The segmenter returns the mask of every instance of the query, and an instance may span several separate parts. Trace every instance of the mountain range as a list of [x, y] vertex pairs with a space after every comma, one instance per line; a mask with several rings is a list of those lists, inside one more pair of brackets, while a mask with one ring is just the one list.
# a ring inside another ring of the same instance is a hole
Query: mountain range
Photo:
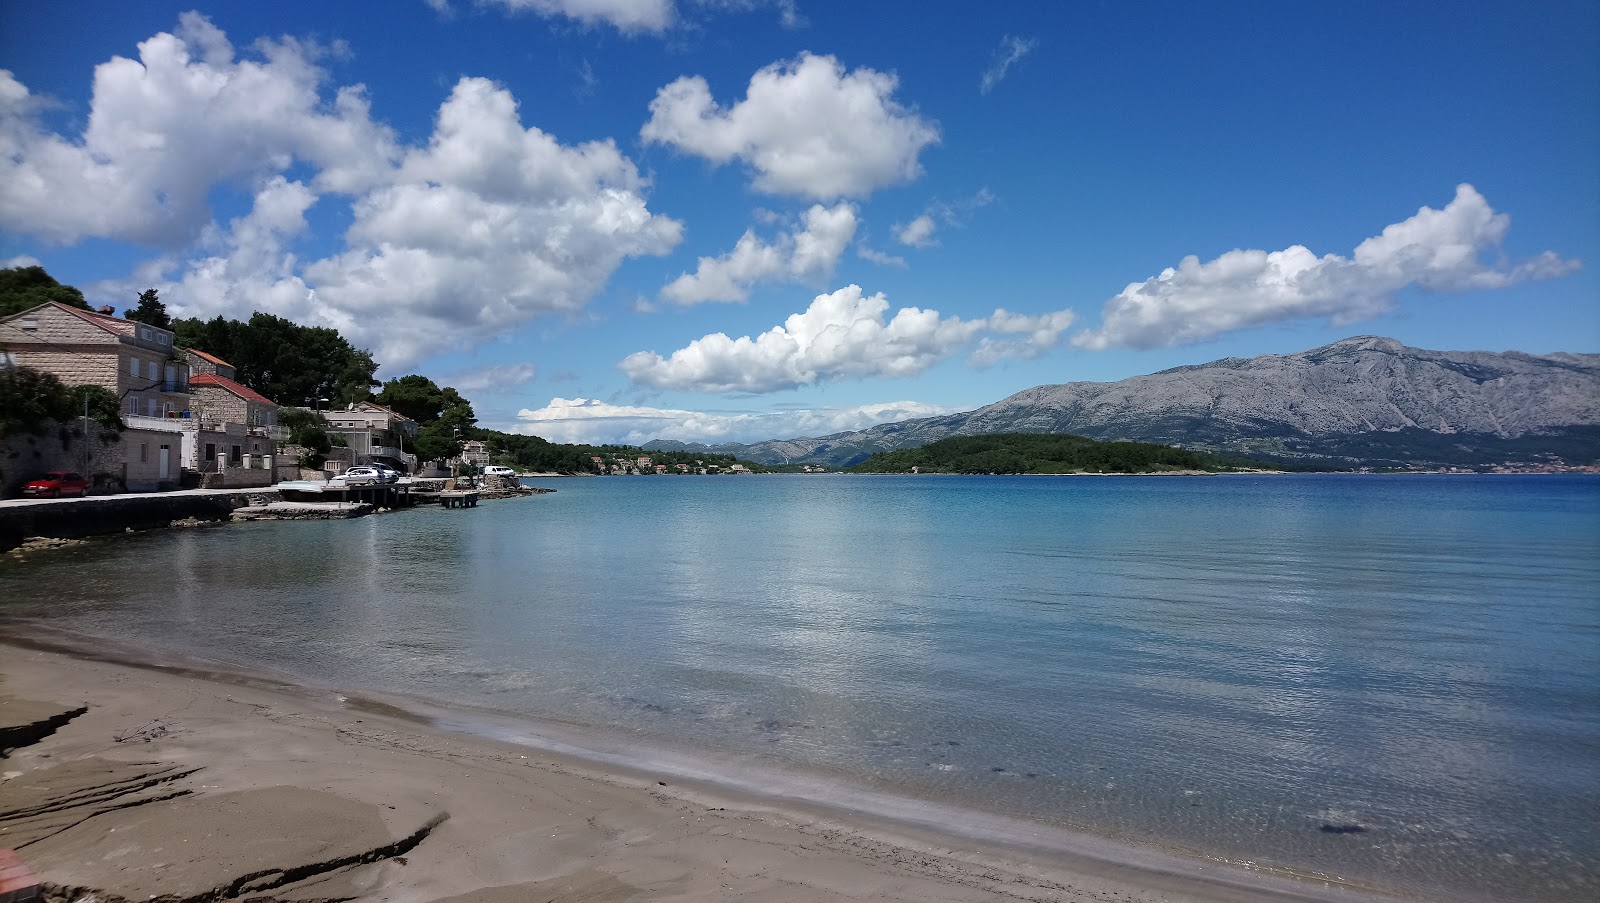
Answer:
[[1249, 455], [1268, 460], [1340, 467], [1480, 467], [1510, 463], [1585, 465], [1600, 463], [1600, 354], [1440, 351], [1411, 348], [1387, 337], [1359, 336], [1295, 354], [1222, 359], [1107, 383], [1082, 382], [1037, 386], [970, 412], [896, 422], [821, 437], [716, 445], [654, 440], [644, 448], [729, 453], [766, 464], [809, 463], [840, 467], [855, 464], [877, 452], [925, 444], [952, 436], [998, 433], [1068, 433], [1106, 440], [1137, 440]]

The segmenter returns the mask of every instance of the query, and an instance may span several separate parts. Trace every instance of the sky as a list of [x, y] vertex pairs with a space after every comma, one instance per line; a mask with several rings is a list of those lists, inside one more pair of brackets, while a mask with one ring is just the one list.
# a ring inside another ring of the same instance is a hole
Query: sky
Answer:
[[471, 398], [481, 425], [565, 442], [744, 441], [818, 435], [982, 406], [1038, 384], [1112, 380], [1220, 358], [1291, 353], [1364, 333], [1436, 350], [1600, 352], [1600, 6], [1590, 2], [1496, 3], [827, 2], [819, 0], [417, 0], [245, 3], [0, 3], [0, 266], [35, 265], [121, 312], [154, 286], [174, 316], [247, 318], [256, 310], [338, 330], [381, 362], [380, 380], [418, 372]]

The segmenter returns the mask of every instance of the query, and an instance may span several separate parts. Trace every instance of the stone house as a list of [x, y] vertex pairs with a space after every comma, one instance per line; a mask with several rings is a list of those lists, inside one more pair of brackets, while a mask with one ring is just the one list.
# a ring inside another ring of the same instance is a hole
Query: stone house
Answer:
[[469, 463], [480, 468], [489, 463], [489, 455], [485, 441], [481, 440], [469, 440], [463, 444], [462, 451], [458, 459], [463, 463]]
[[213, 373], [198, 373], [189, 378], [193, 409], [207, 422], [240, 424], [250, 428], [269, 428], [277, 426], [277, 405], [259, 393], [226, 376]]
[[406, 441], [417, 436], [420, 427], [416, 422], [376, 402], [364, 401], [350, 404], [343, 410], [333, 410], [323, 413], [328, 424], [326, 431], [330, 436], [342, 438], [350, 450], [354, 464], [378, 462], [406, 473], [416, 472], [417, 458], [403, 449]]
[[48, 303], [0, 319], [0, 351], [8, 352], [18, 365], [50, 373], [68, 385], [99, 385], [118, 395], [125, 414], [153, 417], [175, 417], [190, 409], [189, 369], [176, 353], [172, 331], [102, 313], [82, 310], [59, 302]]
[[191, 378], [196, 375], [207, 374], [224, 377], [231, 380], [236, 378], [236, 368], [227, 362], [206, 352], [191, 348], [182, 348], [182, 352], [187, 358], [190, 366]]

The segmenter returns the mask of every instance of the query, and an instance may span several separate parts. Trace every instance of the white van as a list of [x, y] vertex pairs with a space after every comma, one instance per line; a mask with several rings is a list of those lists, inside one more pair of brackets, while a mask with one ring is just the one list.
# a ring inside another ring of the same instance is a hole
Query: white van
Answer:
[[490, 464], [483, 467], [482, 471], [485, 476], [494, 476], [510, 478], [515, 476], [515, 470], [507, 466]]

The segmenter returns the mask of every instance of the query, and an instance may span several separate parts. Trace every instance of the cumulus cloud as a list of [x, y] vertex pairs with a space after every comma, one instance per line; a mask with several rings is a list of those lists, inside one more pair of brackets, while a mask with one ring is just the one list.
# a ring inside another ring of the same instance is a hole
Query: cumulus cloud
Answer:
[[[545, 17], [568, 17], [588, 26], [606, 23], [625, 33], [644, 32], [660, 33], [674, 22], [675, 10], [672, 0], [479, 0], [480, 4], [499, 6], [511, 12], [529, 12]], [[428, 0], [437, 9], [445, 8], [446, 0]]]
[[1017, 63], [1034, 50], [1037, 45], [1037, 40], [1008, 35], [1003, 37], [993, 56], [990, 66], [984, 71], [980, 79], [980, 93], [987, 95], [1005, 78], [1011, 67]]
[[0, 260], [0, 269], [23, 268], [42, 265], [37, 258], [27, 255], [18, 255], [4, 260]]
[[[429, 354], [469, 346], [543, 314], [574, 314], [596, 293], [626, 257], [665, 254], [681, 240], [682, 224], [646, 209], [647, 182], [609, 140], [569, 146], [521, 121], [511, 92], [485, 79], [462, 78], [440, 108], [427, 145], [407, 148], [371, 121], [360, 87], [338, 89], [328, 103], [318, 93], [326, 77], [312, 48], [288, 38], [261, 45], [263, 60], [240, 60], [225, 36], [201, 16], [186, 13], [177, 34], [160, 34], [141, 44], [141, 62], [117, 59], [98, 67], [89, 125], [78, 143], [42, 132], [32, 110], [38, 103], [7, 73], [0, 80], [0, 227], [66, 241], [88, 236], [131, 239], [165, 246], [180, 238], [187, 247], [140, 268], [137, 289], [155, 285], [176, 314], [245, 316], [254, 309], [337, 329], [389, 366], [404, 367]], [[304, 261], [294, 253], [295, 239], [307, 232], [306, 212], [320, 203], [348, 204], [352, 219], [341, 253]], [[224, 224], [213, 223], [208, 198], [217, 184], [245, 180], [254, 194], [249, 212]]]
[[[966, 320], [914, 307], [902, 308], [888, 319], [889, 303], [882, 293], [865, 296], [859, 286], [853, 285], [816, 297], [808, 308], [758, 336], [732, 339], [721, 332], [705, 336], [664, 358], [655, 352], [637, 352], [624, 359], [618, 367], [636, 384], [657, 388], [703, 391], [765, 393], [843, 379], [873, 377], [895, 378], [915, 375], [963, 351], [987, 331], [1023, 337], [994, 342], [978, 363], [989, 365], [1015, 352], [1031, 356], [1042, 352], [1038, 338], [1054, 329], [1053, 343], [1070, 322], [1070, 311], [1025, 319], [998, 309], [992, 317]], [[1057, 328], [1052, 318], [1065, 315], [1068, 319]]]
[[751, 231], [746, 231], [731, 251], [720, 257], [700, 257], [696, 273], [680, 275], [661, 291], [662, 297], [682, 306], [709, 302], [747, 301], [752, 286], [758, 282], [776, 279], [799, 282], [817, 282], [831, 276], [840, 256], [855, 234], [857, 223], [856, 209], [849, 203], [840, 203], [830, 208], [816, 204], [803, 214], [801, 227], [784, 233], [773, 243], [764, 242]]
[[642, 177], [610, 141], [564, 146], [547, 133], [520, 123], [511, 93], [487, 80], [464, 78], [441, 108], [429, 147], [409, 150], [392, 183], [367, 194], [354, 205], [355, 219], [347, 234], [350, 251], [306, 266], [306, 277], [324, 298], [357, 321], [352, 328], [381, 335], [381, 359], [412, 360], [443, 345], [459, 348], [542, 314], [576, 312], [601, 288], [625, 257], [664, 254], [681, 240], [682, 224], [647, 210]]
[[1076, 315], [1069, 309], [1032, 316], [1009, 313], [1001, 307], [988, 320], [988, 330], [996, 335], [982, 337], [977, 348], [968, 358], [970, 364], [981, 369], [989, 367], [1007, 359], [1029, 359], [1038, 357], [1053, 349], [1061, 343], [1063, 333], [1073, 324]]
[[765, 412], [712, 412], [613, 404], [593, 399], [556, 397], [542, 408], [521, 410], [511, 432], [539, 436], [549, 441], [588, 444], [641, 444], [655, 438], [712, 444], [728, 442], [748, 443], [776, 438], [812, 437], [865, 428], [877, 424], [954, 413], [955, 408], [910, 401], [879, 403], [847, 408], [796, 409]]
[[921, 175], [920, 151], [940, 138], [936, 126], [895, 101], [896, 76], [862, 67], [848, 72], [836, 58], [803, 53], [798, 59], [765, 67], [751, 78], [745, 99], [725, 108], [715, 103], [705, 78], [687, 75], [660, 89], [650, 106], [651, 118], [640, 131], [646, 142], [665, 144], [721, 165], [739, 159], [754, 171], [754, 187], [761, 192], [822, 200], [864, 196], [884, 186], [910, 181]]
[[439, 380], [441, 385], [447, 385], [467, 394], [491, 390], [502, 391], [526, 385], [536, 377], [537, 369], [533, 363], [522, 362], [510, 364], [491, 365], [446, 375]]
[[261, 59], [236, 59], [231, 43], [205, 16], [183, 13], [176, 33], [161, 33], [139, 44], [139, 60], [116, 57], [95, 68], [90, 116], [81, 137], [70, 140], [42, 128], [38, 115], [44, 104], [8, 72], [0, 71], [0, 184], [0, 227], [68, 243], [93, 235], [173, 248], [191, 240], [210, 222], [209, 193], [221, 182], [253, 183], [301, 162], [316, 170], [314, 190], [347, 193], [362, 191], [384, 179], [398, 153], [391, 130], [371, 120], [363, 86], [340, 87], [329, 99], [320, 91], [327, 74], [316, 62], [330, 49], [288, 38], [260, 43]]
[[1576, 270], [1580, 264], [1548, 252], [1512, 265], [1497, 252], [1510, 223], [1509, 215], [1495, 212], [1471, 185], [1461, 184], [1445, 209], [1421, 208], [1417, 214], [1360, 243], [1351, 258], [1330, 254], [1319, 257], [1300, 244], [1280, 251], [1233, 250], [1203, 264], [1193, 254], [1146, 281], [1130, 284], [1103, 307], [1101, 327], [1074, 335], [1073, 344], [1092, 349], [1120, 346], [1152, 348], [1203, 340], [1225, 332], [1292, 319], [1327, 316], [1335, 325], [1357, 321], [1388, 311], [1395, 293], [1409, 286], [1432, 292], [1455, 292], [1506, 287], [1524, 281], [1556, 277]]

